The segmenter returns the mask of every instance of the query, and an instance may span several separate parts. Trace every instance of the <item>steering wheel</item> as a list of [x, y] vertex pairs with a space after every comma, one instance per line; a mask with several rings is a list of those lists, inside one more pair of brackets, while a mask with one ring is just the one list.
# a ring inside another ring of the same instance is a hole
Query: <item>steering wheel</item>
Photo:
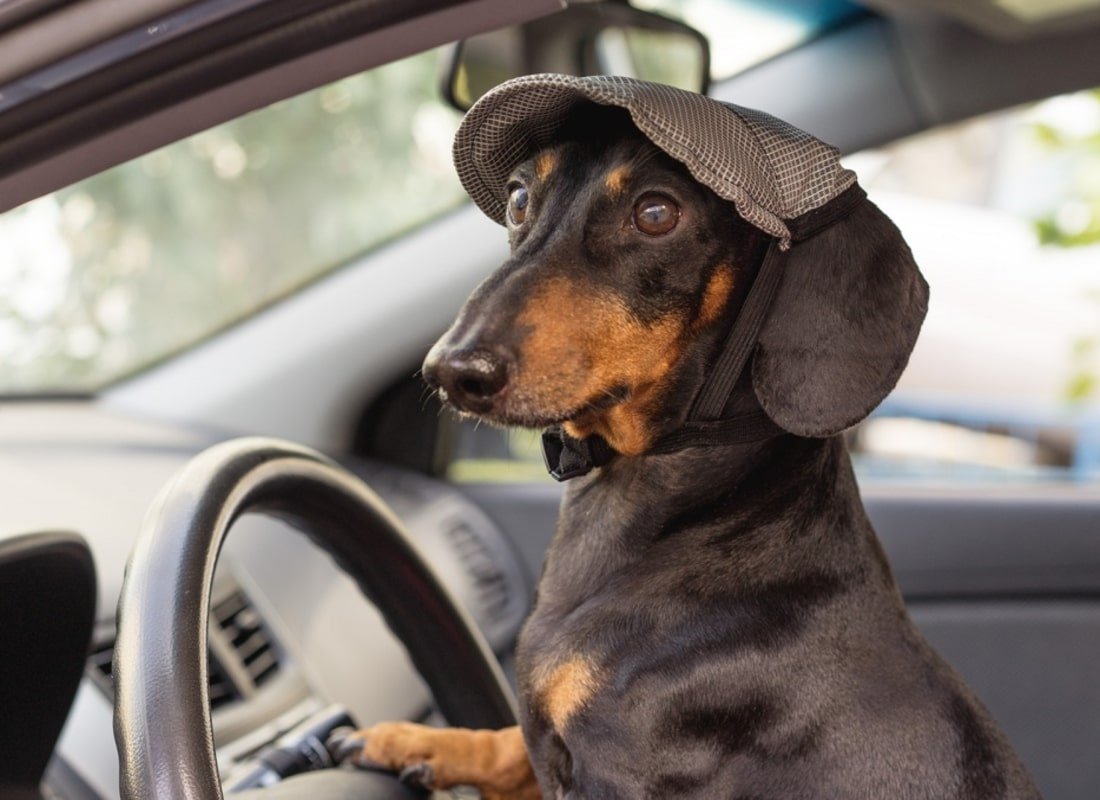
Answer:
[[[148, 511], [128, 566], [118, 608], [118, 633], [114, 657], [115, 691], [115, 735], [119, 750], [122, 800], [222, 800], [208, 700], [207, 625], [212, 582], [221, 545], [232, 523], [244, 513], [257, 511], [286, 520], [327, 551], [355, 581], [405, 647], [450, 724], [478, 728], [500, 728], [516, 723], [512, 694], [489, 647], [471, 620], [432, 573], [389, 508], [358, 479], [311, 449], [273, 439], [245, 438], [216, 445], [196, 456], [165, 486]], [[300, 780], [299, 798], [311, 791], [309, 781]], [[391, 796], [387, 790], [371, 794], [372, 798]]]

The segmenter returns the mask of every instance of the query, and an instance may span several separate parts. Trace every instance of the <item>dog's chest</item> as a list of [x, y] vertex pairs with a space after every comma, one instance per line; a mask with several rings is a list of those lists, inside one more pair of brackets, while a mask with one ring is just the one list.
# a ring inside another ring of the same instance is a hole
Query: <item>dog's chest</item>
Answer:
[[[633, 558], [616, 545], [614, 531], [605, 531], [605, 536], [599, 539], [578, 526], [559, 532], [548, 553], [546, 565], [539, 583], [535, 607], [524, 626], [517, 645], [517, 670], [524, 715], [525, 734], [560, 739], [607, 686], [606, 657], [615, 643], [608, 636], [616, 629], [611, 617], [622, 614], [622, 605], [614, 588], [615, 578], [629, 568]], [[567, 509], [562, 522], [570, 521]]]
[[[563, 606], [545, 601], [538, 603], [525, 625], [517, 645], [517, 670], [525, 708], [560, 734], [574, 715], [585, 707], [600, 687], [603, 657], [606, 650], [603, 633], [599, 628], [599, 607], [598, 598], [589, 598], [592, 608], [585, 602]], [[540, 595], [547, 595], [545, 579], [540, 586]]]
[[537, 607], [525, 625], [517, 647], [517, 669], [521, 699], [521, 722], [532, 762], [545, 796], [557, 800], [574, 797], [576, 774], [576, 738], [595, 696], [601, 692], [606, 678], [600, 666], [599, 644], [585, 635], [583, 623], [555, 609]]
[[619, 672], [616, 656], [635, 641], [634, 632], [646, 626], [648, 598], [639, 598], [638, 593], [649, 594], [643, 574], [653, 570], [647, 564], [646, 532], [624, 515], [615, 513], [613, 493], [596, 488], [580, 498], [572, 497], [563, 507], [559, 531], [551, 545], [538, 587], [536, 604], [521, 633], [517, 649], [517, 670], [524, 702], [531, 715], [560, 734], [598, 696], [612, 690]]

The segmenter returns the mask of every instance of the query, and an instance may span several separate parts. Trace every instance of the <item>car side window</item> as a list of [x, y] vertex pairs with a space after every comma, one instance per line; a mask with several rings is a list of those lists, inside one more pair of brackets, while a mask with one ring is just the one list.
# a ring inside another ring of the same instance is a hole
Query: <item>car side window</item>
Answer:
[[[845, 158], [871, 196], [900, 227], [931, 287], [930, 310], [910, 363], [898, 386], [873, 416], [848, 434], [858, 469], [865, 476], [883, 480], [1090, 481], [1100, 477], [1100, 89], [1071, 94], [941, 127]], [[462, 429], [450, 474], [456, 480], [526, 480], [542, 470], [536, 436], [493, 429]]]
[[0, 393], [92, 391], [173, 354], [250, 315], [382, 243], [450, 210], [465, 199], [451, 165], [450, 146], [459, 115], [440, 101], [438, 89], [439, 53], [429, 52], [386, 65], [275, 104], [153, 152], [0, 215]]
[[872, 197], [902, 229], [932, 289], [929, 314], [905, 375], [878, 413], [856, 432], [856, 445], [866, 469], [886, 476], [906, 474], [1088, 480], [1100, 475], [1100, 89], [1066, 95], [942, 127], [847, 159]]

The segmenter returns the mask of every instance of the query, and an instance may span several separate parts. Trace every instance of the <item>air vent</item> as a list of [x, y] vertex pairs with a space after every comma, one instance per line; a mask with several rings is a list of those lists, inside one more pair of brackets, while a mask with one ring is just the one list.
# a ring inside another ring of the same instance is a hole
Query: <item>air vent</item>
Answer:
[[[212, 617], [235, 653], [254, 685], [258, 687], [266, 683], [277, 674], [279, 667], [278, 652], [274, 639], [270, 636], [258, 614], [241, 590], [235, 590], [213, 606]], [[208, 651], [208, 690], [211, 710], [239, 700], [242, 696], [241, 690], [229, 676], [224, 666], [213, 652]], [[88, 660], [89, 671], [94, 681], [113, 699], [113, 684], [112, 667], [114, 639], [95, 647]], [[244, 683], [244, 677], [238, 674], [238, 681]]]
[[212, 657], [208, 657], [208, 691], [210, 706], [213, 710], [240, 698], [240, 694], [236, 687], [229, 679], [219, 662]]
[[238, 656], [255, 685], [260, 687], [277, 674], [279, 667], [278, 653], [274, 641], [244, 594], [239, 590], [234, 592], [214, 606], [213, 616]]
[[[114, 695], [113, 674], [113, 665], [114, 639], [97, 647], [89, 657], [88, 662], [93, 679], [113, 702]], [[211, 656], [208, 660], [208, 691], [211, 709], [215, 709], [239, 699], [240, 695], [236, 688], [228, 678], [220, 664]]]
[[447, 536], [466, 569], [468, 574], [473, 578], [480, 606], [488, 621], [492, 623], [501, 622], [509, 617], [511, 596], [508, 578], [498, 565], [491, 549], [472, 527], [463, 522], [456, 522], [447, 528]]

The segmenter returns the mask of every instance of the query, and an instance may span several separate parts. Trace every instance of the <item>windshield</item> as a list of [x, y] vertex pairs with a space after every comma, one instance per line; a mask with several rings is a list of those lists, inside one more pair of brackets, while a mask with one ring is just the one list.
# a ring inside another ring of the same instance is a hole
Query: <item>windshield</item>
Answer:
[[451, 209], [464, 198], [451, 164], [450, 146], [459, 116], [440, 101], [437, 85], [440, 53], [433, 51], [368, 71], [245, 116], [149, 154], [0, 215], [0, 393], [86, 392], [102, 387], [200, 341], [387, 240]]

